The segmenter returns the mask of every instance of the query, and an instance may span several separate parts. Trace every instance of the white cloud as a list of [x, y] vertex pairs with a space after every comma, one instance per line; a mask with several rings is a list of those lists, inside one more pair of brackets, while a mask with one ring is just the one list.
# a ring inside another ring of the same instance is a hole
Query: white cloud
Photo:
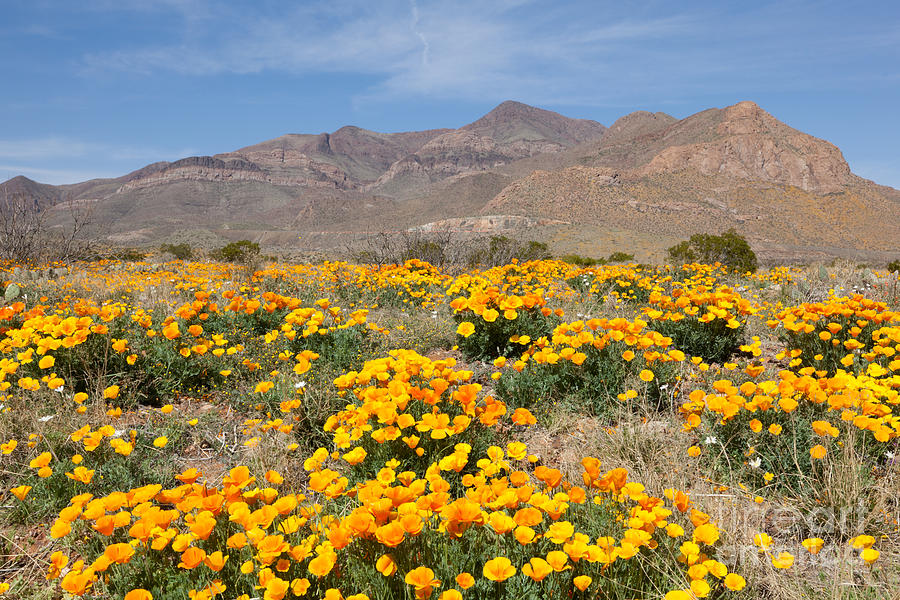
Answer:
[[73, 159], [99, 157], [118, 160], [161, 160], [160, 156], [172, 160], [197, 153], [192, 148], [165, 149], [127, 145], [90, 142], [60, 137], [46, 137], [36, 139], [6, 140], [0, 139], [0, 158], [17, 160], [30, 159]]
[[[473, 1], [429, 3], [411, 0], [387, 3], [308, 3], [286, 14], [245, 15], [232, 13], [174, 45], [96, 53], [83, 58], [89, 70], [115, 70], [136, 73], [171, 71], [188, 75], [242, 74], [275, 71], [298, 73], [346, 72], [381, 76], [371, 93], [381, 96], [407, 93], [481, 97], [487, 92], [504, 95], [539, 88], [548, 81], [577, 78], [576, 68], [589, 66], [593, 72], [604, 67], [603, 54], [613, 46], [684, 33], [691, 23], [682, 17], [603, 23], [602, 16], [588, 8], [584, 14], [556, 10], [553, 15], [523, 9], [521, 2], [489, 3]], [[544, 15], [558, 22], [546, 24]]]
[[155, 0], [149, 6], [178, 13], [182, 20], [171, 28], [182, 36], [175, 43], [153, 47], [112, 49], [84, 57], [84, 65], [91, 71], [120, 71], [134, 73], [174, 72], [187, 75], [243, 74], [268, 72], [364, 74], [377, 80], [361, 96], [388, 99], [410, 95], [485, 100], [518, 97], [534, 102], [602, 104], [649, 95], [694, 96], [698, 91], [724, 93], [745, 90], [829, 89], [840, 86], [841, 77], [883, 78], [883, 73], [832, 68], [875, 51], [896, 52], [900, 43], [887, 23], [874, 22], [864, 30], [843, 27], [814, 6], [800, 2], [778, 3], [727, 12], [715, 5], [683, 9], [681, 4], [569, 2], [562, 3], [488, 2], [481, 0], [393, 0], [386, 2], [342, 1], [264, 4], [249, 9], [224, 2], [212, 6], [203, 0]]

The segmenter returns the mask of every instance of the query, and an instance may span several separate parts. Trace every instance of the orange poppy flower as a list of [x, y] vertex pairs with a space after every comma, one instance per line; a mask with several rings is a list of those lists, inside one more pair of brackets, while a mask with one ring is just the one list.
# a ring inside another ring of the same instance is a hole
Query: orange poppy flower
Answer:
[[474, 578], [471, 574], [467, 572], [463, 572], [456, 576], [455, 580], [457, 584], [464, 590], [466, 590], [473, 586], [475, 582]]
[[405, 582], [409, 585], [413, 586], [415, 593], [417, 599], [424, 599], [430, 597], [434, 587], [440, 586], [441, 582], [435, 578], [433, 570], [425, 566], [421, 566], [407, 573], [405, 577]]
[[133, 547], [127, 543], [117, 543], [109, 546], [104, 550], [104, 555], [111, 563], [124, 564], [130, 561], [135, 552]]
[[202, 563], [206, 557], [206, 552], [202, 549], [195, 547], [190, 547], [182, 553], [181, 560], [178, 565], [180, 568], [189, 569], [187, 570], [193, 569]]
[[513, 576], [517, 571], [508, 558], [500, 556], [487, 561], [483, 567], [483, 574], [485, 578], [495, 582], [502, 582]]

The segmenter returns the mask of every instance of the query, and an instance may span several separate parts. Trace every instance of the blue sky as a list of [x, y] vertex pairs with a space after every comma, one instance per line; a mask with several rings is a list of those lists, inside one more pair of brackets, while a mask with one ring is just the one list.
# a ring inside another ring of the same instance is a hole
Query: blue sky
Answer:
[[320, 133], [349, 124], [384, 132], [460, 126], [476, 119], [504, 100], [511, 99], [608, 124], [634, 110], [663, 111], [680, 118], [708, 108], [752, 99], [786, 124], [839, 145], [855, 173], [900, 189], [900, 3], [893, 0], [852, 3], [845, 0], [742, 2], [464, 0], [328, 1], [274, 0], [0, 0], [0, 181], [21, 174], [46, 183], [69, 183], [95, 177], [118, 176], [152, 162], [228, 151], [287, 133]]

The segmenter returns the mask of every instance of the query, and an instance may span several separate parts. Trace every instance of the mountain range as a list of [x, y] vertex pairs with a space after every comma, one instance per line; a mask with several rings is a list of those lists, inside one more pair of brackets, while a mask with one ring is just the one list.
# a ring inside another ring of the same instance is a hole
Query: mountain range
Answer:
[[619, 250], [634, 253], [639, 260], [662, 260], [666, 248], [694, 233], [718, 233], [732, 227], [746, 237], [761, 258], [772, 261], [809, 260], [839, 257], [878, 262], [895, 258], [900, 238], [900, 192], [854, 175], [837, 146], [789, 127], [750, 101], [706, 110], [680, 120], [664, 113], [632, 112], [607, 127], [595, 121], [572, 118], [509, 100], [476, 121], [460, 128], [384, 134], [348, 125], [332, 133], [286, 135], [230, 152], [151, 164], [121, 177], [59, 186], [40, 184], [20, 175], [0, 185], [0, 194], [23, 194], [51, 210], [53, 224], [63, 224], [72, 207], [85, 207], [107, 228], [110, 242], [143, 247], [164, 242], [215, 245], [227, 240], [250, 239], [277, 251], [331, 251], [378, 231], [450, 229], [462, 236], [500, 234], [547, 242], [555, 252], [600, 256]]

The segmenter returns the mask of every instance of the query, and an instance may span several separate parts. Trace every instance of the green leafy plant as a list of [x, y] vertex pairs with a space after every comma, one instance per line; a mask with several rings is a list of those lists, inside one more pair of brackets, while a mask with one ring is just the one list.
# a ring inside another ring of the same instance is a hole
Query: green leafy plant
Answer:
[[230, 243], [223, 247], [212, 252], [211, 256], [216, 259], [228, 262], [241, 263], [246, 263], [257, 257], [261, 252], [259, 244], [248, 240], [238, 240], [240, 241]]
[[176, 258], [180, 260], [187, 260], [193, 257], [193, 251], [190, 245], [185, 243], [179, 244], [164, 244], [160, 246], [160, 252], [172, 254]]
[[755, 272], [758, 266], [757, 258], [746, 239], [732, 228], [720, 235], [704, 234], [696, 234], [674, 246], [668, 249], [669, 258], [674, 263], [691, 263], [695, 262], [712, 263], [720, 263], [740, 272]]

